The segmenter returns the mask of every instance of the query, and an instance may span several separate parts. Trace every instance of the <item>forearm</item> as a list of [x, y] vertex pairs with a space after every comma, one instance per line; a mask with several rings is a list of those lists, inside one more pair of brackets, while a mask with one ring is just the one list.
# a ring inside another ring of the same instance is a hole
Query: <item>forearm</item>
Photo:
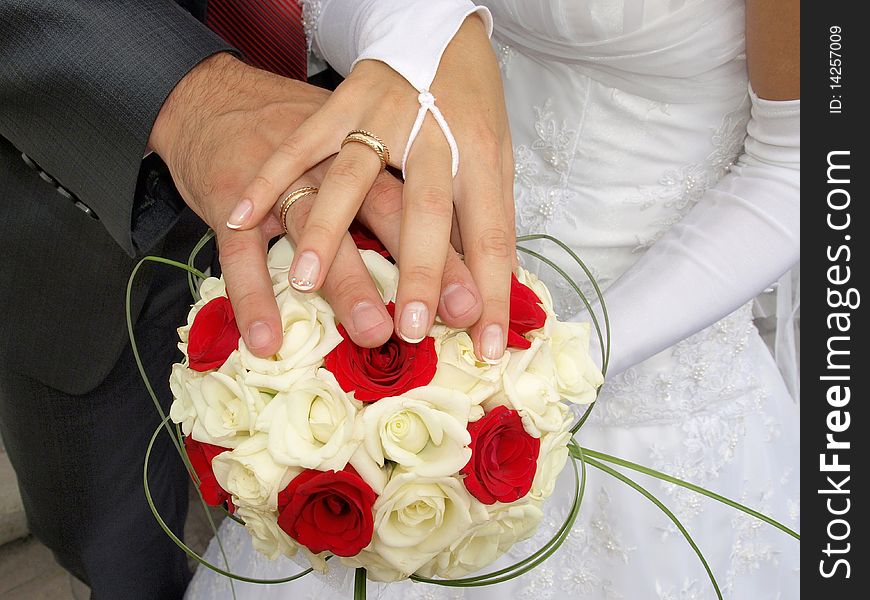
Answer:
[[100, 3], [17, 0], [0, 4], [0, 134], [35, 160], [61, 184], [94, 210], [115, 240], [130, 254], [136, 253], [131, 232], [135, 188], [140, 165], [152, 126], [164, 101], [180, 79], [206, 57], [229, 47], [188, 13], [169, 0], [122, 0]]
[[745, 152], [727, 175], [703, 197], [682, 221], [674, 226], [606, 292], [605, 297], [613, 329], [611, 375], [647, 358], [719, 320], [755, 297], [797, 262], [800, 250], [800, 187], [799, 102], [773, 102], [754, 99]]

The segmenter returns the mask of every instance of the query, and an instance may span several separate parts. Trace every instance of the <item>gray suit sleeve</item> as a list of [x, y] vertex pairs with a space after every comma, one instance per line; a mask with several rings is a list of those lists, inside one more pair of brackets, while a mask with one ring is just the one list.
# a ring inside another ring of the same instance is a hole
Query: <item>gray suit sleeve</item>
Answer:
[[[143, 222], [141, 213], [134, 215], [135, 193], [140, 166], [153, 123], [166, 97], [185, 74], [209, 55], [232, 48], [172, 0], [116, 0], [112, 1], [0, 0], [0, 134], [38, 163], [56, 181], [94, 211], [113, 238], [131, 256], [141, 250], [142, 241], [134, 242], [133, 220]], [[156, 232], [165, 228], [149, 224]]]

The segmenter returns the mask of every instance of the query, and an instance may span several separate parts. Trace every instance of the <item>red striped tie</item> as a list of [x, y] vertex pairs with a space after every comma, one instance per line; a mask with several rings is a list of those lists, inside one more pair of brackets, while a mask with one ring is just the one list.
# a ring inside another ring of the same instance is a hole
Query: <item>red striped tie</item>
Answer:
[[283, 76], [305, 81], [307, 77], [307, 45], [303, 28], [301, 8], [296, 0], [208, 0], [206, 24], [225, 40], [241, 50], [249, 64]]

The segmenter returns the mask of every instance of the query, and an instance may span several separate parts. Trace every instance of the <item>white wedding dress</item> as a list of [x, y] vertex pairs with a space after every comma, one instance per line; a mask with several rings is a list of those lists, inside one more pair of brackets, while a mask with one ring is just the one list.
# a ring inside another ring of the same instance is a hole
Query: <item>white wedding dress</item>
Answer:
[[[503, 72], [516, 160], [517, 232], [547, 232], [571, 244], [605, 288], [618, 279], [725, 176], [742, 150], [750, 109], [744, 52], [744, 9], [742, 0], [487, 0], [495, 21], [494, 41]], [[773, 516], [799, 530], [798, 409], [752, 322], [751, 305], [747, 306], [648, 359], [609, 377], [589, 420], [577, 437], [583, 446], [620, 456], [709, 488]], [[640, 494], [590, 467], [585, 502], [571, 535], [557, 553], [531, 573], [498, 586], [463, 590], [405, 582], [386, 586], [369, 583], [369, 597], [401, 600], [454, 598], [538, 600], [563, 599], [693, 600], [716, 597], [701, 564], [673, 524]], [[680, 488], [638, 475], [637, 479], [668, 505], [688, 528], [709, 561], [726, 598], [742, 600], [790, 600], [799, 598], [799, 544], [787, 535], [748, 516]], [[297, 600], [352, 598], [349, 572], [337, 564], [332, 573], [277, 587], [234, 583], [236, 598]], [[219, 532], [233, 572], [271, 579], [298, 572], [299, 566], [286, 558], [273, 562], [254, 553], [245, 529], [227, 519]], [[567, 512], [572, 478], [567, 467], [559, 488], [545, 508], [546, 516], [539, 535], [515, 548], [499, 565], [522, 558], [548, 540]], [[200, 568], [186, 596], [193, 600], [231, 597], [229, 580]], [[576, 315], [583, 307], [568, 287], [543, 266], [538, 271], [551, 287], [561, 316]], [[633, 325], [638, 333], [673, 308], [638, 295]], [[205, 558], [222, 566], [220, 551], [213, 539]], [[554, 246], [536, 245], [550, 257], [561, 257]]]

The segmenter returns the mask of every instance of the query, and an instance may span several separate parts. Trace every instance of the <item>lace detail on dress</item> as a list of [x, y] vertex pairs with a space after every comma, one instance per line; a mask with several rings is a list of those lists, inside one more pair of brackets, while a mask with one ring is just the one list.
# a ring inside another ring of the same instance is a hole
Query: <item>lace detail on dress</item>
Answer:
[[[755, 366], [748, 360], [745, 351], [750, 336], [756, 333], [752, 323], [751, 304], [747, 304], [719, 322], [682, 341], [660, 354], [623, 372], [605, 383], [599, 395], [598, 401], [590, 416], [590, 421], [599, 424], [625, 426], [656, 423], [682, 423], [689, 417], [705, 414], [714, 414], [724, 418], [745, 414], [755, 408], [761, 400], [753, 391]], [[657, 368], [658, 363], [663, 363], [663, 368]]]
[[[735, 533], [735, 540], [732, 548], [730, 566], [725, 582], [726, 591], [733, 589], [737, 578], [741, 575], [756, 571], [766, 565], [775, 568], [778, 563], [778, 551], [772, 542], [767, 530], [768, 525], [756, 518], [741, 512], [736, 512], [731, 522], [732, 529]], [[738, 501], [767, 514], [771, 514], [771, 506], [770, 501], [774, 494], [773, 489], [773, 482], [769, 482], [770, 486], [763, 492], [751, 495], [744, 493]]]
[[703, 582], [697, 579], [685, 580], [680, 588], [673, 586], [665, 588], [661, 582], [656, 581], [656, 592], [658, 600], [701, 600], [708, 597], [708, 591], [709, 583], [705, 581]]
[[[582, 311], [586, 311], [585, 305], [572, 286], [548, 266], [542, 266], [540, 270], [544, 272], [550, 272], [546, 275], [538, 274], [546, 283], [553, 292], [554, 302], [554, 308], [558, 317], [562, 320], [568, 320]], [[575, 282], [593, 307], [597, 306], [598, 300], [594, 287], [582, 271], [575, 269], [568, 272], [575, 276]], [[601, 276], [597, 269], [586, 264], [594, 278], [604, 290], [611, 280]], [[604, 326], [601, 322], [602, 332]], [[589, 320], [587, 316], [583, 320]]]
[[[603, 574], [599, 566], [605, 562], [628, 566], [631, 555], [638, 549], [625, 543], [619, 528], [612, 518], [617, 515], [606, 487], [601, 486], [594, 498], [589, 494], [584, 508], [569, 535], [556, 554], [522, 579], [523, 584], [516, 592], [516, 597], [522, 600], [560, 600], [567, 597], [572, 598], [596, 597], [606, 600], [620, 600], [625, 597], [617, 591], [617, 585]], [[562, 525], [569, 512], [569, 507], [564, 503], [556, 506], [554, 501], [545, 506], [545, 515], [538, 531], [531, 539], [516, 545], [508, 553], [513, 563], [525, 558], [548, 542]], [[583, 519], [584, 511], [592, 511], [588, 522]]]
[[548, 232], [550, 223], [555, 219], [565, 220], [572, 225], [576, 223], [573, 214], [568, 209], [574, 196], [567, 185], [578, 138], [578, 130], [569, 127], [565, 120], [558, 122], [552, 110], [551, 101], [547, 100], [543, 106], [534, 106], [536, 139], [529, 144], [523, 144], [515, 146], [515, 178], [517, 182], [517, 227], [520, 234]]
[[313, 42], [321, 14], [322, 10], [322, 4], [321, 0], [298, 0], [303, 9], [303, 27], [308, 46], [308, 52], [314, 54], [318, 58], [323, 59], [313, 46]]
[[[656, 443], [651, 450], [651, 466], [658, 470], [705, 487], [719, 478], [722, 468], [732, 461], [735, 451], [746, 432], [742, 418], [724, 418], [714, 414], [701, 416], [687, 420], [680, 428], [683, 440], [678, 452]], [[702, 513], [708, 505], [703, 496], [674, 484], [662, 483], [661, 487], [668, 497], [667, 503], [679, 519], [685, 523]], [[669, 521], [662, 528], [662, 537], [681, 535], [674, 524]]]
[[[520, 262], [523, 267], [534, 273], [546, 284], [552, 295], [555, 313], [560, 320], [568, 320], [586, 310], [585, 305], [575, 290], [564, 278], [548, 265], [525, 253], [519, 252]], [[567, 258], [562, 259], [562, 251], [555, 246], [548, 243], [537, 244], [528, 242], [518, 244], [529, 248], [542, 254], [557, 264], [569, 274], [591, 305], [595, 307], [598, 303], [598, 298], [592, 284], [583, 272], [572, 263], [566, 264]], [[602, 276], [598, 270], [586, 263], [591, 273], [602, 289], [606, 289], [611, 280]]]
[[505, 79], [510, 78], [510, 66], [512, 58], [514, 57], [516, 53], [511, 46], [494, 40], [493, 44], [499, 67]]
[[[638, 205], [642, 211], [655, 207], [661, 207], [668, 210], [665, 215], [650, 222], [657, 230], [650, 236], [638, 239], [634, 252], [642, 252], [650, 247], [671, 227], [683, 219], [690, 209], [703, 197], [707, 190], [716, 184], [730, 169], [742, 150], [749, 118], [749, 107], [750, 103], [748, 95], [738, 108], [724, 116], [720, 125], [714, 132], [711, 141], [714, 149], [703, 161], [676, 169], [668, 170], [659, 178], [658, 185], [641, 188], [639, 196], [628, 200], [629, 204]], [[666, 105], [659, 108], [666, 113]], [[659, 103], [654, 103], [657, 108]]]

